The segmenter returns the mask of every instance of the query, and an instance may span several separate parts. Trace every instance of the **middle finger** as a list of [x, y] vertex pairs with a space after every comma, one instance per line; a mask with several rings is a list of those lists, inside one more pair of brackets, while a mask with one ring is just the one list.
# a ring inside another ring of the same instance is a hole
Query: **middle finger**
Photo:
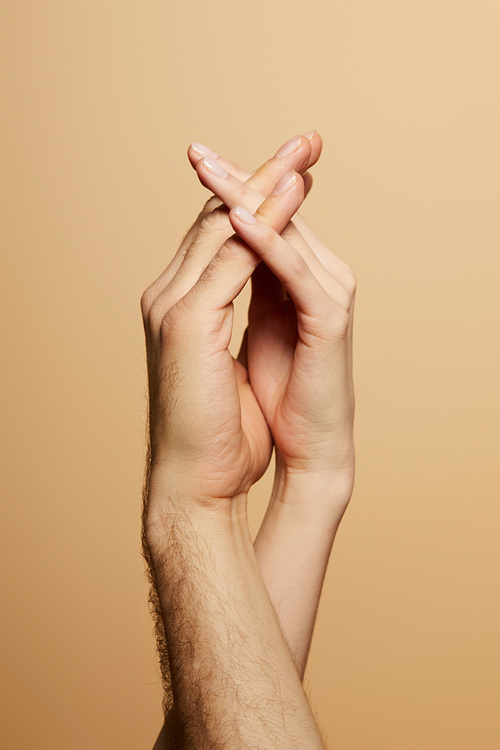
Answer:
[[237, 205], [242, 205], [254, 213], [282, 176], [292, 169], [300, 173], [311, 166], [311, 158], [314, 154], [316, 161], [319, 155], [317, 144], [313, 154], [312, 142], [304, 136], [296, 136], [282, 146], [273, 157], [269, 159], [262, 165], [244, 182], [225, 168], [220, 157], [216, 158], [210, 155], [200, 158], [194, 165], [198, 176], [203, 185], [212, 191], [229, 209]]

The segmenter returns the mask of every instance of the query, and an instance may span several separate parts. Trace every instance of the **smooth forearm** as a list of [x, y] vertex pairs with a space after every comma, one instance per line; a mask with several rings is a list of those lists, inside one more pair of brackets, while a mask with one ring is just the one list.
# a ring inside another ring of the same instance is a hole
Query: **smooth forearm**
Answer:
[[271, 499], [263, 522], [254, 544], [256, 558], [266, 587], [277, 614], [285, 639], [288, 644], [301, 680], [304, 675], [323, 583], [335, 535], [352, 492], [352, 479], [348, 476], [318, 476], [290, 477], [279, 471], [276, 476]]
[[259, 744], [280, 748], [323, 748], [322, 743], [293, 662], [260, 574], [246, 523], [245, 498], [238, 497], [228, 513], [215, 516], [205, 509], [195, 509], [188, 515], [171, 506], [158, 507], [148, 533], [168, 647], [174, 702], [175, 748], [252, 748]]

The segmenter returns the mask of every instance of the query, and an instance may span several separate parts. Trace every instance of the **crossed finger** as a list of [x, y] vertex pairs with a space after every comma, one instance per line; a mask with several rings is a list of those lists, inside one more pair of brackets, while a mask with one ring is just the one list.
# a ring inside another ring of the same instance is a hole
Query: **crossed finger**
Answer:
[[243, 207], [239, 206], [230, 210], [229, 217], [232, 225], [237, 233], [279, 279], [295, 304], [299, 326], [299, 334], [303, 337], [311, 337], [328, 340], [334, 337], [347, 334], [349, 321], [349, 312], [344, 298], [339, 298], [339, 294], [329, 294], [313, 271], [305, 258], [272, 226], [261, 218], [261, 208], [254, 216]]
[[[191, 335], [196, 335], [196, 331], [203, 332], [197, 343], [213, 347], [214, 335], [220, 347], [225, 349], [229, 343], [232, 326], [226, 324], [231, 322], [230, 309], [232, 302], [250, 278], [260, 261], [260, 256], [234, 234], [223, 244], [193, 285], [187, 289], [182, 297], [172, 297], [171, 289], [167, 288], [158, 297], [151, 308], [149, 322], [158, 335], [165, 326], [170, 330], [177, 328], [177, 320], [182, 317], [183, 331], [188, 327]], [[297, 173], [291, 171], [279, 180], [273, 191], [258, 209], [257, 213], [260, 217], [262, 225], [266, 225], [279, 235], [304, 199], [304, 189], [302, 177]]]
[[[254, 211], [269, 193], [282, 175], [291, 168], [305, 175], [308, 169], [318, 161], [322, 147], [322, 140], [318, 133], [313, 131], [303, 136], [295, 136], [280, 147], [274, 156], [269, 159], [252, 174], [224, 157], [217, 154], [201, 144], [191, 144], [188, 150], [188, 157], [192, 165], [196, 170], [201, 181], [207, 188], [212, 189], [211, 182], [205, 183], [207, 164], [205, 160], [209, 162], [208, 170], [212, 166], [217, 170], [217, 166], [223, 171], [236, 178], [240, 182], [245, 182], [252, 190], [261, 195], [256, 195], [257, 204]], [[229, 192], [226, 196], [231, 203], [234, 194]], [[227, 206], [231, 207], [224, 197], [218, 196]], [[309, 175], [305, 178], [306, 188], [310, 180]]]
[[[300, 137], [291, 140], [280, 149], [275, 157], [267, 162], [245, 182], [227, 171], [222, 165], [223, 160], [219, 155], [199, 157], [195, 167], [199, 178], [225, 205], [227, 209], [232, 209], [238, 204], [253, 214], [262, 203], [264, 211], [268, 210], [259, 193], [254, 193], [255, 184], [266, 192], [271, 174], [280, 174], [280, 162], [300, 147]], [[291, 244], [303, 257], [321, 285], [329, 295], [337, 299], [347, 309], [351, 301], [351, 288], [346, 264], [334, 255], [316, 236], [302, 219], [302, 225], [307, 228], [309, 243], [291, 220], [283, 230], [283, 239]], [[251, 304], [254, 312], [260, 313], [266, 308], [271, 309], [275, 303], [283, 298], [282, 285], [264, 269], [256, 275]], [[186, 255], [186, 264], [197, 255], [196, 241]], [[300, 168], [306, 163], [303, 155], [299, 153], [296, 159]], [[319, 156], [318, 147], [311, 151], [309, 162]], [[205, 220], [207, 225], [212, 225], [214, 214], [210, 213]], [[286, 155], [279, 156], [280, 151]]]
[[[325, 291], [348, 311], [351, 323], [349, 333], [352, 337], [352, 319], [356, 286], [356, 278], [351, 268], [322, 242], [303, 218], [297, 213], [282, 232], [282, 237], [296, 249], [306, 261], [308, 266]], [[280, 149], [272, 160], [268, 161], [252, 175], [234, 163], [198, 144], [192, 144], [188, 152], [188, 156], [202, 183], [211, 188], [215, 194], [229, 209], [234, 207], [236, 198], [240, 190], [236, 181], [258, 189], [265, 193], [270, 172], [280, 167], [280, 156], [293, 154], [301, 139], [293, 138]], [[283, 287], [275, 274], [271, 273], [268, 267], [263, 265], [257, 270], [252, 278], [252, 296], [250, 306], [252, 314], [258, 314], [270, 309], [283, 298]], [[319, 134], [310, 132], [311, 153], [308, 168], [317, 161], [321, 152], [322, 144]], [[209, 159], [208, 170], [212, 167], [221, 174], [228, 173], [232, 177], [219, 180], [212, 180], [207, 184], [207, 172], [206, 155]], [[260, 205], [257, 198], [252, 206], [249, 198], [245, 194], [240, 204], [253, 214], [255, 205]], [[309, 190], [313, 180], [307, 171], [303, 173], [306, 195]], [[299, 158], [296, 168], [301, 171], [300, 155], [296, 154]]]
[[[245, 284], [261, 260], [234, 234], [224, 242], [215, 255], [210, 258], [204, 268], [194, 267], [184, 263], [172, 280], [165, 287], [153, 302], [150, 313], [152, 320], [161, 321], [167, 312], [182, 299], [189, 297], [189, 293], [196, 286], [198, 297], [201, 289], [208, 288], [218, 301], [222, 300], [222, 307], [226, 306], [238, 293], [234, 291], [238, 286], [240, 278], [245, 278]], [[259, 217], [278, 232], [282, 232], [293, 214], [304, 198], [304, 187], [302, 177], [296, 172], [291, 170], [282, 176], [271, 193], [258, 209]], [[224, 278], [231, 273], [228, 261], [232, 258], [239, 260], [234, 267], [240, 269], [226, 289], [226, 293], [218, 296], [213, 283], [207, 284], [214, 277]], [[213, 272], [222, 263], [228, 270], [222, 275]]]
[[[224, 241], [231, 235], [232, 230], [226, 213], [234, 205], [243, 204], [249, 211], [254, 212], [284, 174], [291, 169], [306, 175], [304, 182], [306, 195], [312, 186], [312, 178], [307, 171], [318, 159], [321, 152], [322, 142], [318, 133], [312, 133], [310, 138], [303, 136], [296, 136], [279, 148], [276, 154], [250, 175], [233, 163], [199, 144], [189, 147], [188, 156], [202, 184], [214, 193], [203, 209], [187, 242], [179, 251], [183, 255], [182, 262], [190, 256], [208, 253], [208, 244], [212, 247], [212, 257]], [[200, 155], [202, 151], [209, 152], [204, 156]]]
[[[297, 166], [299, 170], [306, 170], [319, 156], [321, 149], [321, 137], [314, 132], [312, 140], [304, 136], [298, 136], [284, 144], [271, 159], [267, 160], [246, 182], [242, 182], [225, 170], [220, 164], [228, 162], [208, 156], [197, 159], [197, 171], [205, 186], [212, 190], [217, 196], [221, 195], [230, 206], [241, 204], [255, 212], [265, 197], [255, 189], [264, 190], [267, 195], [283, 175], [290, 171], [290, 165]], [[147, 313], [148, 309], [158, 297], [162, 296], [163, 302], [167, 307], [185, 294], [195, 284], [201, 273], [215, 255], [223, 243], [233, 232], [227, 216], [228, 210], [225, 206], [209, 213], [199, 222], [195, 232], [191, 237], [187, 248], [181, 247], [177, 255], [156, 281], [149, 287], [144, 296], [143, 312]], [[309, 179], [304, 186], [310, 185]]]

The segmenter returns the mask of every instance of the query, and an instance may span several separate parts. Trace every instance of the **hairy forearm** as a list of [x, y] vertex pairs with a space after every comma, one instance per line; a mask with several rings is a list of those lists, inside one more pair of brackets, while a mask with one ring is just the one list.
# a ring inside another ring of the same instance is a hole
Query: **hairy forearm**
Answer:
[[301, 683], [258, 568], [246, 521], [245, 497], [234, 498], [230, 511], [216, 516], [209, 510], [192, 505], [188, 515], [178, 501], [155, 503], [155, 512], [148, 515], [146, 535], [149, 543], [168, 650], [173, 696], [172, 727], [170, 745], [180, 748], [247, 748], [264, 745], [276, 748], [324, 748], [302, 688]]
[[352, 476], [317, 476], [289, 477], [284, 471], [278, 470], [266, 515], [254, 544], [256, 558], [266, 587], [301, 679], [304, 675], [323, 583], [335, 535], [352, 492]]

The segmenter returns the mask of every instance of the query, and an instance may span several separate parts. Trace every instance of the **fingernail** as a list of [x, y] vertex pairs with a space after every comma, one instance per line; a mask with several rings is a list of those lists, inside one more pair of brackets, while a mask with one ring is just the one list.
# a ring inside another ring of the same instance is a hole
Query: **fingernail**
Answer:
[[219, 154], [218, 154], [202, 144], [196, 142], [191, 143], [191, 147], [197, 155], [202, 157], [209, 156], [213, 158], [218, 158]]
[[244, 223], [249, 225], [253, 225], [257, 223], [256, 218], [249, 212], [244, 208], [238, 205], [234, 210], [234, 214]]
[[295, 173], [291, 170], [281, 177], [274, 189], [272, 193], [273, 195], [285, 193], [296, 181], [296, 177]]
[[291, 139], [282, 146], [280, 148], [275, 154], [275, 158], [279, 158], [285, 156], [289, 154], [298, 148], [301, 142], [301, 136], [296, 136]]
[[203, 161], [204, 166], [208, 168], [210, 172], [215, 175], [224, 178], [228, 176], [228, 174], [219, 163], [209, 156], [206, 156]]
[[312, 130], [304, 134], [304, 137], [308, 138], [310, 141], [314, 135], [316, 131]]

